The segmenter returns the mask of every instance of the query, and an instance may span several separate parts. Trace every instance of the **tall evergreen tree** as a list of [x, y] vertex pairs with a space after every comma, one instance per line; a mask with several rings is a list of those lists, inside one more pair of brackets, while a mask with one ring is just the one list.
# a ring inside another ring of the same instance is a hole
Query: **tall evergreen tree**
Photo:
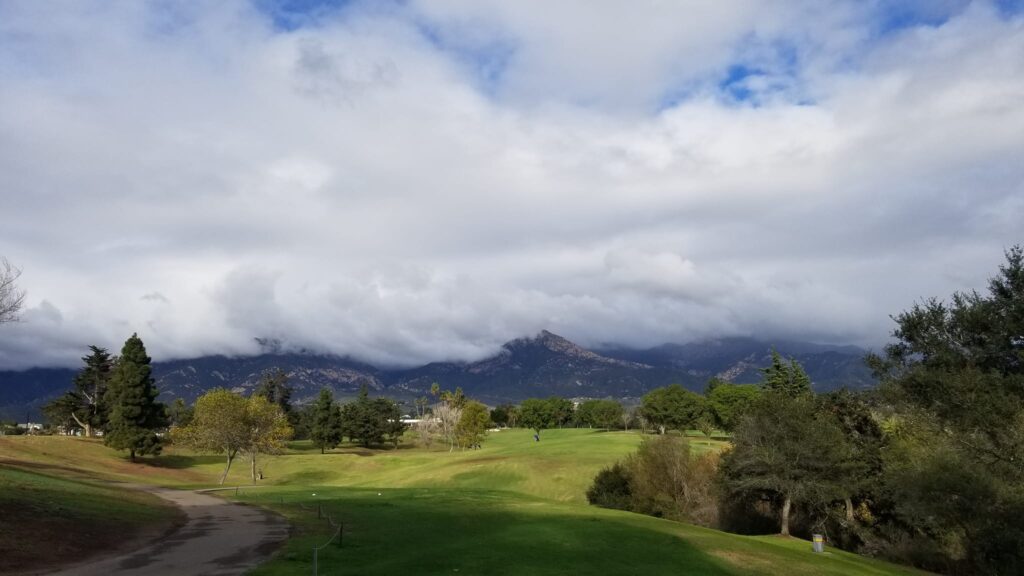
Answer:
[[766, 391], [778, 392], [790, 397], [800, 396], [811, 392], [811, 383], [810, 379], [802, 367], [795, 359], [791, 358], [788, 363], [784, 362], [780, 354], [773, 348], [771, 365], [762, 369], [762, 385]]
[[95, 429], [104, 430], [109, 414], [105, 399], [106, 393], [112, 373], [113, 361], [107, 350], [96, 346], [90, 346], [91, 354], [81, 359], [85, 362], [85, 366], [74, 379], [75, 391], [73, 392], [80, 400], [80, 410], [71, 414], [85, 431], [86, 436], [92, 436]]
[[106, 393], [112, 373], [114, 362], [107, 350], [96, 346], [90, 346], [91, 354], [82, 358], [85, 365], [73, 380], [73, 389], [52, 402], [47, 409], [47, 414], [61, 421], [68, 420], [67, 424], [72, 424], [82, 429], [86, 437], [93, 437], [96, 431], [106, 429], [109, 409], [106, 400]]
[[104, 439], [105, 444], [119, 450], [127, 449], [133, 462], [136, 455], [160, 454], [161, 442], [155, 431], [166, 426], [166, 413], [163, 405], [156, 401], [157, 393], [151, 373], [150, 358], [141, 339], [134, 333], [125, 343], [119, 360], [111, 378], [105, 399], [110, 409], [110, 416]]
[[334, 401], [333, 394], [329, 388], [323, 388], [314, 407], [313, 420], [310, 432], [313, 445], [321, 449], [322, 454], [328, 449], [333, 449], [341, 443], [343, 434], [342, 419], [340, 408]]

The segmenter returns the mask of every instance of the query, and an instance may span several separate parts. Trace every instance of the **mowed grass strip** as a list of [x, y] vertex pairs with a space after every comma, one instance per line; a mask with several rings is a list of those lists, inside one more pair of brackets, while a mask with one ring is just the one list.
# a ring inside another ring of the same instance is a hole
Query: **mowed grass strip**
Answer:
[[155, 536], [173, 527], [181, 518], [180, 511], [151, 494], [74, 479], [56, 477], [29, 470], [0, 465], [0, 574], [37, 570], [71, 561], [78, 561]]

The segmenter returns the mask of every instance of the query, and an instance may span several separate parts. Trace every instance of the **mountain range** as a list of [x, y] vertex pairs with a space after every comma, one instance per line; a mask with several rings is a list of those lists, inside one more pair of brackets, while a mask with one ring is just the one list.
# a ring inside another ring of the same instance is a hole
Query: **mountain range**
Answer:
[[[686, 344], [668, 344], [644, 350], [609, 347], [590, 351], [556, 334], [543, 330], [538, 336], [508, 341], [496, 355], [476, 362], [437, 362], [410, 369], [384, 369], [343, 357], [311, 354], [272, 353], [243, 357], [210, 356], [153, 363], [153, 371], [163, 402], [180, 397], [190, 402], [210, 388], [223, 387], [249, 394], [266, 371], [279, 368], [287, 373], [295, 403], [306, 403], [324, 387], [330, 387], [340, 399], [353, 397], [364, 384], [373, 395], [386, 396], [405, 402], [427, 394], [434, 381], [447, 389], [461, 388], [470, 396], [491, 404], [555, 395], [573, 398], [604, 398], [635, 399], [654, 388], [675, 383], [700, 392], [712, 376], [739, 383], [758, 382], [761, 368], [769, 363], [772, 348], [804, 365], [817, 392], [844, 387], [858, 389], [874, 386], [874, 380], [862, 360], [865, 351], [853, 346], [831, 346], [798, 342], [767, 342], [750, 338], [729, 338]], [[76, 370], [38, 368], [25, 371], [0, 371], [0, 419], [38, 419], [40, 407], [69, 388]]]

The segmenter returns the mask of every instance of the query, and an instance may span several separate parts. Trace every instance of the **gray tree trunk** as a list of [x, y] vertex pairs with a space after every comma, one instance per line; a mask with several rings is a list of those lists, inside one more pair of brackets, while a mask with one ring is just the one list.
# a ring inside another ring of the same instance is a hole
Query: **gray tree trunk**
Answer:
[[780, 534], [784, 536], [790, 536], [789, 527], [789, 518], [791, 506], [791, 500], [789, 496], [786, 496], [784, 502], [781, 513], [781, 529]]
[[221, 485], [223, 485], [229, 472], [235, 453], [229, 450], [227, 453], [227, 461], [225, 469], [220, 478], [219, 483]]

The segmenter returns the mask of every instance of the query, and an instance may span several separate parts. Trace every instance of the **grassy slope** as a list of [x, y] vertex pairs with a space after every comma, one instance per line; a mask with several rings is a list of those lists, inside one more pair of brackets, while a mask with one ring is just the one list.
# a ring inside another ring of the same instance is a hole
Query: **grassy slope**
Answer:
[[[721, 574], [864, 575], [914, 573], [902, 568], [835, 551], [825, 555], [811, 555], [808, 542], [774, 537], [744, 537], [623, 512], [586, 506], [584, 492], [598, 469], [634, 450], [641, 437], [632, 433], [567, 430], [546, 431], [541, 442], [533, 442], [530, 431], [516, 430], [492, 434], [481, 450], [458, 452], [409, 448], [379, 452], [347, 448], [322, 455], [305, 443], [296, 443], [287, 455], [264, 458], [260, 464], [269, 487], [243, 491], [239, 498], [278, 509], [301, 528], [281, 556], [256, 571], [256, 575], [301, 574], [310, 572], [311, 546], [322, 541], [329, 528], [312, 513], [295, 504], [320, 504], [345, 523], [344, 548], [328, 548], [321, 553], [321, 573], [356, 574], [426, 573], [569, 574]], [[169, 453], [158, 469], [111, 462], [111, 453], [94, 442], [56, 438], [36, 440], [36, 445], [15, 449], [0, 437], [0, 459], [18, 453], [22, 459], [37, 459], [33, 454], [45, 450], [52, 465], [62, 461], [59, 442], [75, 442], [77, 466], [91, 473], [185, 486], [212, 483], [224, 465], [219, 458]], [[227, 484], [248, 484], [246, 465], [239, 461]], [[694, 439], [695, 450], [717, 449], [719, 444]]]
[[153, 495], [72, 479], [60, 478], [25, 469], [0, 466], [0, 573], [39, 568], [69, 560], [79, 560], [117, 546], [133, 535], [156, 534], [169, 528], [181, 513]]

